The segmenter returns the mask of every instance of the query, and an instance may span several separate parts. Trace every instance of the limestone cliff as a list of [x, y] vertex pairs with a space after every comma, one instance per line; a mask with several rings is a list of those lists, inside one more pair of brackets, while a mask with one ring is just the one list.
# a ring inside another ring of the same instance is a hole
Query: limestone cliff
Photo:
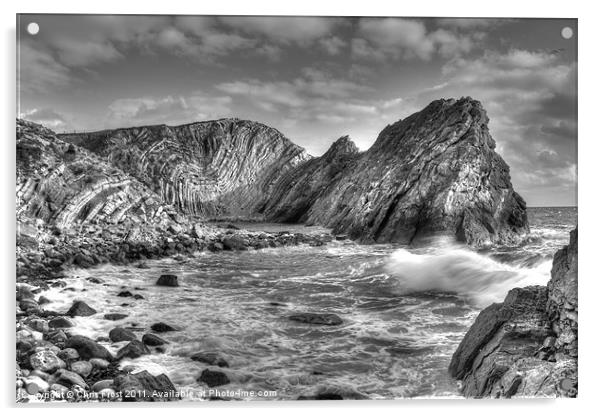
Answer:
[[449, 369], [451, 375], [462, 381], [461, 392], [468, 397], [505, 397], [562, 396], [575, 397], [577, 393], [577, 311], [577, 229], [571, 232], [569, 245], [558, 251], [554, 257], [552, 276], [547, 287], [535, 286], [514, 289], [509, 292], [503, 303], [493, 304], [482, 311], [463, 339], [453, 356]]
[[102, 131], [90, 133], [60, 135], [62, 140], [85, 147], [144, 183], [160, 196], [164, 202], [173, 205], [186, 214], [204, 217], [213, 217], [231, 215], [252, 216], [257, 210], [256, 205], [269, 194], [276, 179], [298, 164], [310, 158], [303, 149], [295, 145], [276, 130], [259, 123], [235, 119], [223, 119], [215, 121], [200, 122], [174, 127], [163, 125]]
[[[434, 101], [423, 110], [385, 128], [370, 149], [359, 155], [345, 148], [339, 150], [337, 144], [323, 157], [306, 163], [280, 179], [263, 212], [268, 219], [279, 221], [300, 221], [332, 227], [336, 233], [346, 233], [352, 238], [370, 242], [393, 242], [410, 243], [420, 238], [440, 234], [449, 235], [473, 245], [512, 242], [529, 230], [525, 202], [512, 188], [508, 166], [495, 151], [495, 143], [488, 130], [488, 118], [480, 103], [470, 98]], [[333, 160], [333, 171], [327, 170], [328, 160]], [[332, 152], [340, 155], [334, 158]]]

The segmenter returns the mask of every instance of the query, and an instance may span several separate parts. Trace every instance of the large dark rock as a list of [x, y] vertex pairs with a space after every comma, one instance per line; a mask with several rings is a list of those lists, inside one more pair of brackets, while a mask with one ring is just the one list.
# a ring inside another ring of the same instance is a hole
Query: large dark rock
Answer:
[[125, 328], [119, 327], [114, 327], [109, 333], [109, 337], [112, 342], [131, 341], [137, 339], [136, 335], [131, 331]]
[[136, 340], [132, 340], [132, 341], [118, 351], [116, 355], [116, 359], [119, 360], [123, 358], [130, 358], [134, 359], [144, 355], [150, 354], [151, 352], [145, 344], [140, 341]]
[[551, 279], [547, 287], [537, 286], [511, 289], [503, 303], [491, 305], [481, 312], [454, 353], [448, 370], [452, 376], [462, 381], [461, 392], [468, 397], [532, 397], [537, 396], [552, 397], [561, 396], [576, 397], [577, 380], [577, 230], [571, 233], [570, 244], [555, 254]]
[[369, 150], [359, 155], [347, 137], [338, 140], [327, 153], [288, 172], [276, 183], [263, 209], [267, 219], [274, 221], [299, 221], [331, 227], [336, 234], [346, 234], [351, 238], [372, 242], [391, 242], [410, 243], [434, 235], [447, 235], [476, 246], [497, 242], [514, 242], [529, 230], [525, 202], [512, 188], [508, 166], [495, 151], [495, 143], [489, 132], [487, 115], [480, 103], [470, 98], [436, 100], [421, 111], [386, 127]]
[[165, 274], [160, 276], [156, 283], [157, 286], [160, 286], [175, 287], [179, 286], [178, 281], [178, 276], [169, 274]]
[[72, 305], [66, 314], [71, 317], [80, 316], [89, 316], [93, 315], [98, 312], [82, 301], [74, 301]]
[[205, 383], [209, 387], [215, 387], [228, 384], [231, 382], [230, 381], [226, 374], [220, 371], [216, 371], [208, 369], [204, 369], [197, 381]]
[[148, 333], [143, 335], [142, 340], [143, 343], [150, 346], [160, 346], [168, 343], [169, 342], [160, 337], [154, 334]]
[[179, 396], [177, 390], [169, 378], [164, 374], [157, 376], [153, 376], [146, 370], [135, 374], [119, 375], [114, 380], [114, 387], [117, 392], [123, 394], [125, 401], [172, 401], [179, 400]]
[[87, 337], [79, 335], [74, 335], [69, 338], [65, 344], [65, 348], [74, 348], [82, 359], [100, 358], [108, 361], [112, 361], [113, 357], [107, 349], [95, 341]]
[[319, 313], [298, 313], [289, 316], [289, 320], [305, 323], [318, 325], [322, 325], [333, 326], [342, 324], [343, 320], [338, 316], [334, 314], [327, 313], [323, 314]]
[[161, 333], [174, 331], [178, 330], [176, 328], [172, 326], [162, 322], [161, 322], [151, 325], [151, 329], [156, 332]]
[[195, 361], [206, 363], [206, 364], [221, 367], [229, 367], [228, 362], [219, 354], [215, 352], [198, 352], [193, 354], [190, 358]]

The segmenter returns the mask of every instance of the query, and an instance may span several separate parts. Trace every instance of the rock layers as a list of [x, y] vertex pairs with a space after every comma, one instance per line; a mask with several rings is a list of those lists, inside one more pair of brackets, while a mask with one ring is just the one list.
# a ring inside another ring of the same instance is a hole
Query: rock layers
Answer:
[[247, 215], [256, 211], [257, 203], [270, 194], [274, 182], [288, 170], [309, 158], [303, 149], [289, 141], [277, 130], [255, 122], [232, 119], [194, 123], [173, 128], [165, 125], [102, 131], [93, 133], [60, 135], [62, 140], [87, 148], [148, 186], [166, 203], [174, 206], [186, 214], [208, 217]]
[[367, 242], [394, 242], [409, 243], [421, 238], [439, 234], [450, 235], [471, 245], [516, 241], [518, 236], [528, 232], [528, 226], [525, 201], [512, 189], [508, 166], [495, 151], [495, 143], [488, 130], [488, 118], [480, 103], [469, 98], [457, 100], [437, 100], [423, 110], [385, 128], [370, 149], [360, 155], [346, 137], [337, 141], [325, 155], [293, 170], [278, 182], [264, 209], [267, 219], [278, 221], [303, 221], [309, 224], [321, 224], [333, 228], [335, 233], [344, 233]]
[[[165, 125], [60, 135], [60, 139], [79, 149], [83, 147], [139, 183], [151, 189], [162, 202], [184, 214], [207, 218], [234, 216], [280, 222], [297, 222], [322, 225], [333, 228], [334, 232], [367, 242], [395, 242], [408, 243], [434, 235], [446, 235], [475, 246], [514, 242], [528, 230], [525, 201], [513, 190], [507, 165], [495, 151], [495, 143], [488, 130], [488, 118], [480, 103], [470, 98], [436, 100], [423, 110], [385, 128], [370, 149], [361, 154], [348, 137], [341, 137], [322, 157], [312, 158], [276, 130], [258, 123], [233, 119], [225, 119], [171, 127]], [[116, 179], [108, 184], [99, 181], [96, 193], [127, 186]], [[88, 199], [82, 195], [64, 217], [70, 220]]]
[[575, 397], [577, 393], [577, 337], [578, 333], [577, 316], [578, 309], [577, 300], [577, 229], [571, 232], [569, 245], [555, 253], [551, 279], [546, 287], [540, 286], [512, 289], [502, 304], [494, 304], [483, 310], [467, 333], [454, 354], [449, 369], [451, 375], [462, 381], [461, 392], [468, 397], [503, 397], [562, 396]]

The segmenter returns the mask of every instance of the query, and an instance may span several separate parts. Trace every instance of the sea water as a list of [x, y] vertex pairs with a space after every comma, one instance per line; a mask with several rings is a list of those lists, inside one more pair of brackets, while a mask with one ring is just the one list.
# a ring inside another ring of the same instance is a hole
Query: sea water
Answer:
[[[270, 392], [267, 399], [292, 399], [321, 392], [336, 392], [344, 397], [381, 399], [425, 397], [458, 397], [457, 382], [449, 377], [447, 370], [452, 354], [479, 312], [490, 303], [502, 301], [510, 288], [536, 284], [545, 285], [549, 279], [554, 251], [568, 243], [569, 232], [577, 223], [577, 208], [529, 208], [531, 233], [520, 245], [513, 247], [496, 247], [475, 251], [442, 240], [427, 247], [412, 248], [389, 244], [361, 245], [350, 242], [334, 242], [322, 247], [301, 246], [240, 252], [204, 253], [188, 259], [167, 259], [148, 262], [149, 269], [110, 265], [88, 270], [73, 270], [67, 288], [54, 288], [44, 295], [51, 299], [55, 310], [66, 311], [74, 299], [82, 299], [100, 312], [90, 317], [77, 317], [74, 332], [94, 338], [106, 336], [113, 327], [120, 325], [139, 331], [140, 337], [153, 323], [164, 322], [176, 327], [178, 331], [158, 334], [169, 341], [164, 353], [156, 353], [120, 363], [157, 374], [164, 373], [193, 400], [206, 398], [207, 387], [196, 380], [207, 365], [190, 359], [190, 355], [198, 351], [218, 352], [229, 362], [229, 368], [220, 368], [232, 382], [213, 390], [244, 393], [234, 398], [266, 399], [259, 392]], [[335, 313], [345, 321], [339, 326], [310, 325], [289, 320], [289, 315], [300, 312]], [[163, 273], [177, 274], [180, 286], [176, 288], [155, 286], [156, 279]], [[286, 225], [245, 224], [245, 228], [299, 231]], [[126, 313], [128, 318], [116, 322], [103, 320], [104, 313]], [[136, 300], [116, 296], [122, 289], [141, 294], [145, 299]], [[124, 344], [104, 343], [113, 353]], [[85, 279], [92, 276], [102, 279], [104, 283], [94, 284]], [[255, 396], [244, 396], [249, 391], [256, 392]]]

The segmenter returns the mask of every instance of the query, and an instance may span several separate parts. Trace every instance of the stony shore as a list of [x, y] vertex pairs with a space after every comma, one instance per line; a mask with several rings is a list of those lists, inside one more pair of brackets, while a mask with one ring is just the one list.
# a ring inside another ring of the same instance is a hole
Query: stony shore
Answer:
[[[64, 277], [71, 268], [90, 268], [107, 263], [125, 265], [130, 263], [144, 269], [146, 260], [168, 257], [183, 257], [204, 251], [214, 252], [258, 249], [306, 244], [316, 246], [325, 244], [336, 238], [329, 234], [319, 234], [248, 232], [226, 223], [220, 228], [205, 225], [181, 226], [172, 225], [155, 244], [135, 242], [119, 229], [87, 225], [77, 232], [64, 233], [32, 225], [23, 228], [17, 239], [16, 382], [17, 402], [44, 401], [161, 401], [180, 400], [180, 392], [166, 375], [155, 376], [146, 371], [130, 373], [132, 369], [119, 365], [123, 358], [136, 358], [146, 354], [161, 354], [166, 342], [160, 334], [174, 329], [159, 321], [146, 329], [141, 337], [129, 329], [119, 326], [119, 321], [125, 317], [118, 314], [104, 314], [104, 319], [115, 321], [115, 327], [105, 336], [93, 340], [78, 334], [73, 318], [77, 316], [89, 316], [103, 313], [92, 308], [83, 301], [75, 301], [67, 312], [55, 311], [51, 302], [43, 296], [43, 291], [49, 287], [65, 287]], [[200, 386], [214, 387], [228, 383], [227, 376], [215, 368], [229, 365], [219, 354], [201, 351], [190, 358], [210, 366], [199, 375]], [[166, 275], [159, 278], [156, 285], [173, 286], [178, 284], [176, 275]], [[104, 344], [127, 341], [115, 354], [111, 354]], [[116, 295], [120, 297], [138, 296], [126, 290]], [[102, 280], [91, 277], [89, 284], [101, 284]], [[328, 325], [334, 324], [331, 316]]]

